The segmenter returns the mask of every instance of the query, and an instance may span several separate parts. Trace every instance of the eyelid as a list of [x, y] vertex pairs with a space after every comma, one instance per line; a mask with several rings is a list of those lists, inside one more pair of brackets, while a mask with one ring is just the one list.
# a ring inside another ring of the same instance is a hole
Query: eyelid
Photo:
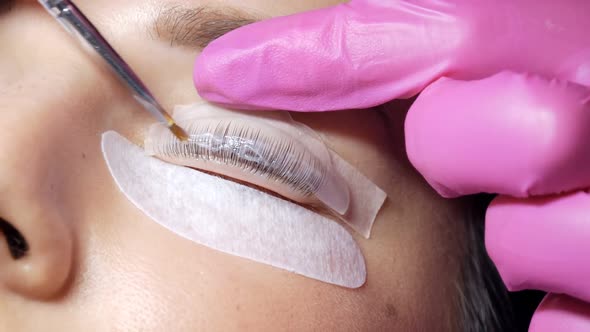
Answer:
[[154, 125], [150, 128], [145, 144], [147, 153], [169, 162], [220, 174], [262, 187], [299, 203], [315, 205], [319, 203], [343, 216], [346, 212], [351, 201], [347, 184], [332, 168], [331, 157], [325, 145], [307, 128], [302, 125], [295, 125], [286, 113], [262, 116], [247, 115], [243, 113], [223, 110], [203, 104], [197, 111], [192, 107], [177, 108], [174, 115], [176, 120], [190, 135], [188, 142], [182, 142], [174, 138], [164, 126]]

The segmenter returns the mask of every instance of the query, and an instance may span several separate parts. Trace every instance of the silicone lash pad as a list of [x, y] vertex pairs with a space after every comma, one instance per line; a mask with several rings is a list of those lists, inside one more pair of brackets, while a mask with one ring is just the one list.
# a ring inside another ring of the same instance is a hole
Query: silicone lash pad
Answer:
[[356, 231], [368, 238], [375, 218], [386, 197], [385, 193], [348, 163], [326, 147], [315, 132], [302, 124], [294, 122], [287, 112], [263, 113], [247, 113], [223, 109], [207, 103], [200, 103], [193, 105], [176, 107], [174, 114], [176, 122], [187, 131], [191, 138], [186, 142], [178, 141], [163, 125], [157, 124], [151, 127], [145, 141], [146, 152], [168, 162], [216, 173], [259, 186], [299, 203], [326, 208], [337, 218], [344, 221]]

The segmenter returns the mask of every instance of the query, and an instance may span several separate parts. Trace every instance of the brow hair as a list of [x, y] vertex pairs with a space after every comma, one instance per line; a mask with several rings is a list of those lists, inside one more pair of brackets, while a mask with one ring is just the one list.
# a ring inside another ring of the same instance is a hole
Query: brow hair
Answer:
[[241, 27], [255, 22], [261, 19], [255, 15], [235, 8], [227, 7], [215, 7], [207, 6], [189, 7], [181, 5], [168, 5], [161, 8], [156, 17], [150, 29], [151, 35], [170, 44], [172, 46], [177, 46], [195, 48], [203, 48], [214, 40], [231, 31]]

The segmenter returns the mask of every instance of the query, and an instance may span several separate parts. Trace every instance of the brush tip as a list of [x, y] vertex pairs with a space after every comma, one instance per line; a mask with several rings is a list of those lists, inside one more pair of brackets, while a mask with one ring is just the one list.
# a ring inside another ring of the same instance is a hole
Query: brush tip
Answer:
[[174, 123], [172, 123], [169, 127], [170, 131], [180, 140], [183, 141], [187, 141], [189, 137], [189, 136], [186, 132], [186, 131], [176, 124]]

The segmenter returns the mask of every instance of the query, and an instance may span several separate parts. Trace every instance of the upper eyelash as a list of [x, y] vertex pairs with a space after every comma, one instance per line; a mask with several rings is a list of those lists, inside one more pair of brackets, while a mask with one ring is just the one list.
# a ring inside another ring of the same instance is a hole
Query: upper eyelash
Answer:
[[327, 171], [323, 164], [301, 144], [292, 140], [278, 139], [265, 134], [263, 130], [235, 123], [230, 120], [221, 120], [216, 122], [200, 121], [191, 124], [185, 127], [191, 137], [187, 143], [174, 140], [159, 147], [157, 153], [162, 156], [175, 158], [182, 157], [226, 164], [286, 185], [306, 196], [312, 196], [321, 185]]

